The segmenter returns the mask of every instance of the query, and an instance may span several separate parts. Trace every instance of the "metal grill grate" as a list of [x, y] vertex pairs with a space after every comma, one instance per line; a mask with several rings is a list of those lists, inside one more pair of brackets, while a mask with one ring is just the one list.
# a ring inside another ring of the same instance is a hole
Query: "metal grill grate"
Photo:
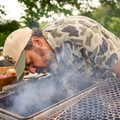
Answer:
[[98, 86], [98, 87], [88, 94], [83, 98], [76, 103], [70, 107], [68, 108], [63, 109], [65, 110], [60, 111], [57, 113], [46, 119], [47, 120], [55, 120], [53, 119], [60, 120], [84, 120], [82, 119], [87, 120], [120, 120], [120, 79], [113, 79], [109, 78], [111, 79], [107, 79]]
[[[84, 95], [84, 94], [88, 94], [86, 92], [87, 90], [91, 90], [94, 86], [95, 87], [103, 81], [100, 80], [83, 78], [78, 76], [75, 76], [71, 75], [70, 77], [64, 78], [64, 76], [60, 76], [58, 80], [58, 75], [54, 76], [52, 76], [41, 79], [40, 80], [36, 78], [37, 79], [32, 79], [27, 82], [26, 83], [19, 86], [4, 93], [0, 95], [0, 114], [2, 111], [4, 117], [2, 118], [6, 118], [5, 114], [6, 115], [9, 117], [12, 116], [13, 118], [26, 119], [34, 117], [38, 117], [44, 118], [48, 117], [45, 115], [48, 110], [50, 114], [48, 116], [52, 114], [55, 108], [56, 110], [64, 109], [63, 105], [69, 107], [67, 106], [70, 101], [73, 105], [75, 101], [79, 100], [78, 96], [80, 97]], [[57, 109], [56, 108], [58, 106], [59, 106]], [[1, 113], [0, 116], [1, 118]], [[44, 113], [44, 117], [43, 115]]]

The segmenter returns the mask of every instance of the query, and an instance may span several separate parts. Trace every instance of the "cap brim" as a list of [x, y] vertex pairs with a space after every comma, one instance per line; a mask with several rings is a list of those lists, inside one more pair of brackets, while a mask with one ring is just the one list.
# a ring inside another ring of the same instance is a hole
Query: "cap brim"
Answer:
[[23, 75], [25, 68], [25, 54], [24, 49], [15, 67], [16, 69], [17, 77], [17, 81], [20, 82], [21, 80], [21, 76]]

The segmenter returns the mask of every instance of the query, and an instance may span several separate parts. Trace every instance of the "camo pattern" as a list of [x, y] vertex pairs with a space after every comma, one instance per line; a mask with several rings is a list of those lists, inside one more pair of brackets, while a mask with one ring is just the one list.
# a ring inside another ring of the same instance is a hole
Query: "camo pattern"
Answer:
[[110, 69], [115, 65], [118, 60], [119, 56], [120, 45], [120, 41], [118, 37], [117, 37], [113, 34], [100, 25], [99, 23], [87, 17], [83, 16], [71, 16], [60, 20], [54, 21], [42, 28], [43, 34], [46, 40], [52, 48], [56, 56], [58, 67], [60, 71], [62, 71], [66, 69], [72, 70], [83, 76], [95, 77], [104, 79], [110, 77], [115, 77], [117, 76], [113, 73], [109, 72], [109, 68]]

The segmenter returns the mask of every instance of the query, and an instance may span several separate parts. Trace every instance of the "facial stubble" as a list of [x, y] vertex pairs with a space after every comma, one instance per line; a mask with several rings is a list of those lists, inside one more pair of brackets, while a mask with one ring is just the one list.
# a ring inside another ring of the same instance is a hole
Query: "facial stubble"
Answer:
[[43, 50], [40, 48], [36, 48], [36, 46], [33, 50], [38, 54], [40, 55], [43, 61], [47, 66], [46, 68], [39, 68], [35, 71], [38, 73], [39, 73], [43, 70], [47, 68], [48, 68], [49, 73], [50, 72], [54, 72], [55, 71], [57, 66], [55, 65], [57, 65], [56, 62], [55, 56], [53, 52], [50, 50]]

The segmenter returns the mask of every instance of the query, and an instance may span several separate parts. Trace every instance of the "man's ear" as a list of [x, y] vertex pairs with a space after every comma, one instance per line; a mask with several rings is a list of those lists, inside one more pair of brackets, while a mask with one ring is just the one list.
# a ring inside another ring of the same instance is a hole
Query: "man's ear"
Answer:
[[34, 35], [31, 39], [31, 40], [34, 46], [35, 45], [42, 47], [43, 45], [42, 39], [39, 38], [35, 36]]

